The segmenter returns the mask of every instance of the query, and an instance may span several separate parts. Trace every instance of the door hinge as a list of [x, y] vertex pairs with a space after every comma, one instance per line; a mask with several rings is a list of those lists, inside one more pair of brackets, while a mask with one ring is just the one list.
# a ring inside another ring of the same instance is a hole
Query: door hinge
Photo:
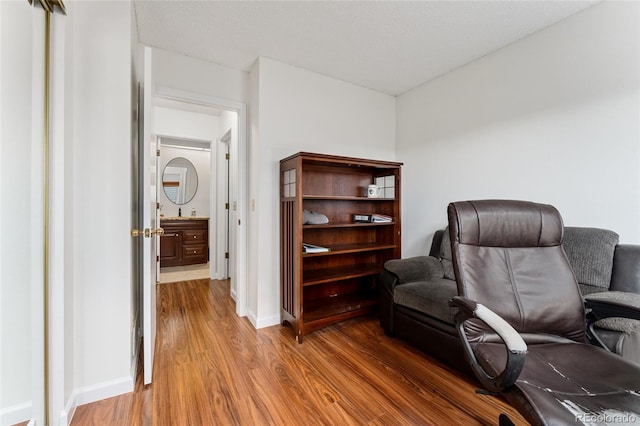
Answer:
[[229, 259], [229, 253], [227, 252], [225, 252], [225, 259]]
[[229, 203], [225, 203], [225, 209], [228, 210], [229, 208]]
[[156, 152], [156, 156], [160, 157], [161, 153], [160, 155], [160, 149], [157, 149]]
[[229, 153], [226, 153], [225, 155], [225, 159], [228, 160], [229, 160], [230, 156]]
[[160, 204], [158, 201], [156, 204], [156, 209], [159, 210], [160, 208]]
[[156, 262], [159, 262], [160, 260], [159, 255], [157, 255], [156, 258]]

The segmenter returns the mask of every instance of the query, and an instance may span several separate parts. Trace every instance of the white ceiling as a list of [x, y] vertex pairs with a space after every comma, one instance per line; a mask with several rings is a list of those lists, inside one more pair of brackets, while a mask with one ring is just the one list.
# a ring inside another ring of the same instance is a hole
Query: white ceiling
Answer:
[[593, 5], [596, 1], [363, 1], [218, 1], [134, 0], [140, 43], [203, 59], [238, 70], [249, 71], [257, 58], [263, 56], [392, 95], [397, 95], [535, 32]]

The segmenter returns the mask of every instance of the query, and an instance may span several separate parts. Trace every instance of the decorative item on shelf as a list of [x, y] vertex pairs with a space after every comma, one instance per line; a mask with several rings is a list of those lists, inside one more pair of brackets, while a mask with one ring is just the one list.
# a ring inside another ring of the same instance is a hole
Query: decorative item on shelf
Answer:
[[302, 244], [303, 253], [316, 253], [329, 252], [330, 248], [304, 243]]
[[379, 198], [381, 195], [381, 189], [378, 185], [374, 184], [369, 184], [367, 190], [367, 197], [370, 198]]
[[395, 176], [391, 175], [387, 175], [389, 176], [384, 176], [376, 177], [375, 181], [376, 185], [380, 188], [380, 196], [378, 197], [385, 198], [395, 198]]
[[326, 215], [316, 212], [308, 210], [303, 210], [303, 224], [308, 224], [312, 225], [319, 224], [325, 224], [329, 223], [328, 217]]
[[353, 222], [358, 223], [389, 223], [393, 222], [393, 218], [390, 216], [379, 214], [353, 214]]

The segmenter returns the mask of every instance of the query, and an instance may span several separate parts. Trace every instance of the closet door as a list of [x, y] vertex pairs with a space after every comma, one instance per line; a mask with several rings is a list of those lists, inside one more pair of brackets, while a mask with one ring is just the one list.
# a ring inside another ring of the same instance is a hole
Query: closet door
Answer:
[[44, 201], [44, 158], [45, 98], [44, 94], [45, 56], [45, 13], [41, 8], [31, 7], [27, 1], [0, 1], [0, 314], [0, 424], [4, 425], [33, 420], [39, 425], [45, 424], [45, 400], [44, 271], [45, 246]]

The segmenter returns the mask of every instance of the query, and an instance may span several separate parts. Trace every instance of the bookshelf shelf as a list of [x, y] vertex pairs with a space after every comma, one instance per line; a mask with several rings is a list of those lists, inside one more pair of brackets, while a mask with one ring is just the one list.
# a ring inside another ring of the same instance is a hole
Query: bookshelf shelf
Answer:
[[369, 276], [379, 274], [381, 271], [380, 265], [376, 264], [366, 264], [364, 265], [337, 267], [332, 269], [312, 270], [304, 272], [303, 279], [303, 285], [306, 286], [322, 284], [335, 281], [337, 279], [348, 279]]
[[341, 196], [319, 195], [303, 195], [302, 199], [309, 200], [338, 200], [359, 201], [376, 202], [393, 201], [393, 198], [372, 198], [360, 196]]
[[303, 229], [314, 229], [343, 228], [361, 227], [384, 226], [395, 226], [397, 222], [351, 222], [349, 223], [333, 223], [317, 225], [303, 225]]
[[361, 243], [359, 244], [343, 244], [326, 246], [330, 250], [325, 252], [311, 253], [304, 253], [302, 257], [329, 256], [339, 256], [350, 253], [354, 253], [372, 251], [376, 251], [390, 249], [397, 247], [393, 244], [365, 243]]

